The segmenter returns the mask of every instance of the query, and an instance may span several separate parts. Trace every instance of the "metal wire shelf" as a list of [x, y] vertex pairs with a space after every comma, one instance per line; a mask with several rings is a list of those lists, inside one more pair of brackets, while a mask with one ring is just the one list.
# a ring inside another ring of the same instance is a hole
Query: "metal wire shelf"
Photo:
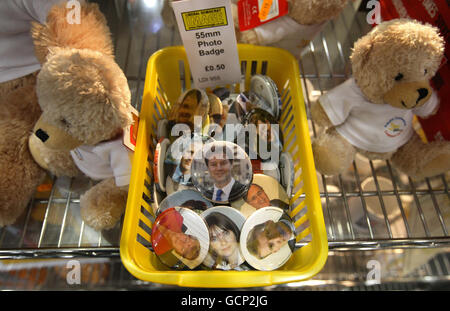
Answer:
[[[440, 252], [445, 253], [433, 265], [436, 269], [416, 267], [420, 273], [403, 276], [402, 282], [406, 283], [423, 275], [434, 277], [431, 282], [447, 282], [450, 270], [446, 247], [450, 247], [450, 213], [449, 174], [419, 181], [415, 181], [399, 172], [387, 161], [372, 161], [358, 156], [350, 169], [341, 175], [332, 177], [317, 175], [329, 242], [330, 256], [325, 269], [309, 284], [282, 286], [286, 290], [297, 288], [355, 288], [369, 286], [363, 277], [353, 277], [353, 282], [348, 282], [350, 277], [363, 267], [365, 277], [365, 262], [354, 263], [354, 258], [367, 254], [366, 259], [376, 257], [374, 251], [384, 255], [392, 250], [397, 258], [406, 258], [409, 252], [431, 249], [436, 254]], [[51, 190], [37, 191], [24, 214], [14, 225], [0, 228], [0, 259], [84, 258], [88, 257], [105, 258], [112, 269], [118, 262], [121, 225], [107, 231], [97, 232], [85, 225], [79, 214], [79, 195], [91, 184], [88, 179], [70, 180], [62, 178], [56, 179], [49, 178], [48, 183], [53, 185]], [[159, 11], [161, 3], [152, 9], [144, 6], [143, 1], [97, 1], [106, 16], [113, 34], [116, 48], [116, 59], [128, 78], [134, 107], [140, 108], [145, 73], [146, 61], [151, 54], [162, 47], [182, 44], [178, 32], [164, 27]], [[321, 34], [311, 42], [299, 60], [308, 114], [311, 103], [321, 94], [342, 82], [351, 75], [348, 59], [354, 41], [370, 29], [365, 20], [365, 14], [357, 10], [360, 1], [351, 2], [337, 19], [329, 22]], [[120, 267], [119, 282], [106, 283], [105, 287], [120, 287], [123, 278], [127, 279], [124, 286], [131, 287], [141, 283], [130, 276]], [[398, 275], [390, 273], [382, 283], [399, 285]], [[319, 128], [310, 121], [311, 136], [315, 136]], [[344, 271], [342, 267], [351, 265], [346, 274], [336, 274], [336, 271]], [[431, 257], [419, 254], [425, 263]]]

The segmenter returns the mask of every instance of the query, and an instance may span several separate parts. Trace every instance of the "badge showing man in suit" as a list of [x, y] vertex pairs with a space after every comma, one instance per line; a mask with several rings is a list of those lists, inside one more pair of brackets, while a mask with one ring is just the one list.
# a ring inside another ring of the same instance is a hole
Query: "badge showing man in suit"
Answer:
[[289, 210], [289, 204], [279, 199], [274, 199], [270, 200], [268, 196], [264, 190], [260, 185], [253, 183], [250, 187], [247, 193], [243, 198], [245, 202], [246, 202], [256, 209], [258, 209], [269, 206], [273, 206], [281, 208], [284, 210]]
[[235, 162], [233, 161], [245, 161], [241, 167], [247, 171], [240, 172], [245, 176], [251, 174], [251, 164], [248, 158], [241, 159], [237, 158], [235, 153], [232, 148], [234, 146], [229, 146], [225, 144], [212, 144], [212, 147], [208, 148], [204, 155], [204, 159], [213, 187], [208, 189], [204, 193], [205, 197], [214, 202], [221, 203], [226, 203], [242, 197], [248, 189], [248, 184], [244, 184], [235, 179], [232, 173]]
[[274, 177], [261, 174], [255, 174], [252, 182], [242, 199], [232, 203], [232, 207], [238, 209], [245, 217], [249, 217], [254, 211], [271, 206], [280, 208], [285, 211], [289, 211], [290, 206], [289, 203], [289, 197], [284, 189]]

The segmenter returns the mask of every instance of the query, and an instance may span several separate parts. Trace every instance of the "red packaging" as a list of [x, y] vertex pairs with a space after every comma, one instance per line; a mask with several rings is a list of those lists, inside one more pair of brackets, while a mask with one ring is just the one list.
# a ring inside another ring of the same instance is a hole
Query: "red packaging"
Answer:
[[[240, 31], [243, 31], [254, 28], [262, 24], [264, 24], [282, 16], [286, 15], [288, 12], [288, 5], [287, 0], [273, 0], [274, 4], [276, 7], [275, 17], [273, 13], [269, 15], [274, 16], [262, 22], [259, 17], [259, 11], [258, 0], [239, 0], [237, 5], [238, 9], [239, 27]], [[264, 4], [264, 0], [262, 3]]]
[[428, 141], [441, 140], [450, 140], [450, 104], [449, 100], [450, 96], [450, 65], [448, 61], [450, 58], [449, 34], [450, 14], [449, 2], [445, 0], [419, 0], [415, 1], [407, 0], [381, 0], [381, 16], [384, 21], [390, 20], [396, 18], [412, 18], [430, 24], [439, 28], [441, 34], [445, 40], [445, 58], [441, 67], [431, 81], [432, 86], [438, 93], [440, 100], [440, 107], [436, 114], [426, 119], [418, 118], [424, 132]]

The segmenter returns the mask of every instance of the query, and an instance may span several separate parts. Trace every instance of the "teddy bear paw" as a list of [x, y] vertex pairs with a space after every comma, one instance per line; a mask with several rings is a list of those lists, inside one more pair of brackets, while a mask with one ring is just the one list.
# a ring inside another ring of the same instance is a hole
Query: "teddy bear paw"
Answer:
[[108, 179], [101, 182], [90, 189], [80, 197], [81, 216], [87, 225], [99, 231], [105, 229], [110, 229], [114, 227], [120, 219], [125, 209], [127, 197], [127, 191], [115, 186], [114, 179]]
[[92, 197], [81, 196], [83, 197], [80, 200], [80, 205], [82, 205], [80, 212], [83, 220], [87, 225], [98, 231], [112, 229], [117, 223], [120, 219], [124, 211], [126, 202], [121, 203], [117, 202], [106, 202], [106, 200], [92, 200]]
[[334, 128], [331, 128], [314, 139], [312, 141], [313, 154], [316, 167], [319, 172], [325, 175], [336, 175], [344, 172], [351, 164], [354, 158], [356, 152], [354, 147], [339, 134], [337, 132]]

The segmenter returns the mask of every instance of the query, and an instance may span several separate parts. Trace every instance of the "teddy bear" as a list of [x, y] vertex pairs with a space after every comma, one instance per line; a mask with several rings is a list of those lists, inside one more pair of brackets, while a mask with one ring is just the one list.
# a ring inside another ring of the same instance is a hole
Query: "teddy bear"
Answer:
[[95, 185], [86, 191], [80, 198], [81, 218], [91, 227], [97, 230], [109, 229], [115, 226], [125, 209], [131, 170], [132, 152], [124, 145], [123, 138], [125, 128], [131, 125], [133, 121], [131, 110], [131, 96], [127, 80], [123, 72], [114, 59], [111, 36], [104, 17], [100, 12], [96, 4], [87, 4], [82, 7], [81, 24], [72, 29], [66, 25], [65, 17], [67, 13], [65, 7], [54, 7], [52, 23], [34, 24], [32, 31], [39, 60], [46, 58], [37, 77], [36, 91], [42, 114], [36, 123], [29, 139], [29, 148], [34, 159], [39, 165], [57, 176], [75, 176], [81, 172], [95, 181]]
[[[347, 4], [348, 0], [287, 0], [288, 4], [288, 14], [251, 29], [242, 31], [237, 31], [238, 42], [259, 45], [269, 45], [279, 47], [288, 50], [296, 57], [300, 56], [302, 49], [307, 46], [312, 39], [320, 32], [328, 21], [333, 19], [339, 15]], [[235, 27], [239, 30], [239, 23], [237, 11], [237, 5], [233, 4], [234, 18]]]
[[46, 178], [46, 172], [34, 160], [28, 150], [28, 136], [41, 113], [37, 100], [35, 89], [36, 77], [41, 65], [35, 56], [33, 41], [30, 33], [31, 21], [45, 23], [49, 11], [52, 6], [63, 1], [59, 0], [10, 0], [0, 2], [0, 40], [1, 44], [0, 53], [0, 170], [3, 179], [0, 183], [0, 227], [12, 224], [22, 214], [29, 202], [29, 198], [33, 195], [37, 187]]
[[[27, 132], [15, 138], [25, 142], [17, 160], [21, 166], [32, 165], [21, 161], [22, 157], [34, 159], [33, 169], [36, 165], [41, 168], [39, 172], [49, 172], [53, 175], [73, 177], [84, 174], [93, 179], [95, 184], [80, 197], [80, 214], [85, 223], [96, 230], [108, 229], [115, 226], [125, 209], [131, 168], [132, 153], [122, 143], [123, 130], [133, 122], [130, 108], [131, 96], [126, 77], [114, 59], [113, 45], [107, 22], [96, 3], [82, 3], [80, 9], [80, 23], [67, 23], [67, 16], [70, 10], [63, 4], [53, 6], [49, 12], [45, 23], [32, 23], [32, 34], [37, 59], [41, 62], [41, 68], [36, 77], [35, 92], [30, 94], [40, 112], [34, 119]], [[32, 187], [25, 177], [19, 176], [23, 183], [19, 188], [14, 185], [1, 184], [12, 194], [30, 200], [29, 193], [23, 193], [21, 187]], [[10, 210], [11, 215], [19, 211]], [[21, 171], [14, 174], [20, 175]]]
[[[443, 59], [444, 41], [436, 27], [409, 19], [396, 19], [382, 23], [375, 27], [367, 34], [355, 42], [350, 58], [352, 69], [352, 77], [324, 94], [311, 106], [311, 118], [320, 128], [317, 137], [312, 140], [313, 153], [317, 170], [326, 175], [337, 175], [349, 168], [357, 152], [371, 159], [390, 160], [394, 167], [414, 179], [421, 179], [443, 173], [450, 169], [450, 141], [423, 142], [412, 126], [414, 115], [424, 118], [435, 113], [439, 105], [439, 100], [429, 81], [439, 68]], [[442, 100], [441, 104], [448, 104]]]

